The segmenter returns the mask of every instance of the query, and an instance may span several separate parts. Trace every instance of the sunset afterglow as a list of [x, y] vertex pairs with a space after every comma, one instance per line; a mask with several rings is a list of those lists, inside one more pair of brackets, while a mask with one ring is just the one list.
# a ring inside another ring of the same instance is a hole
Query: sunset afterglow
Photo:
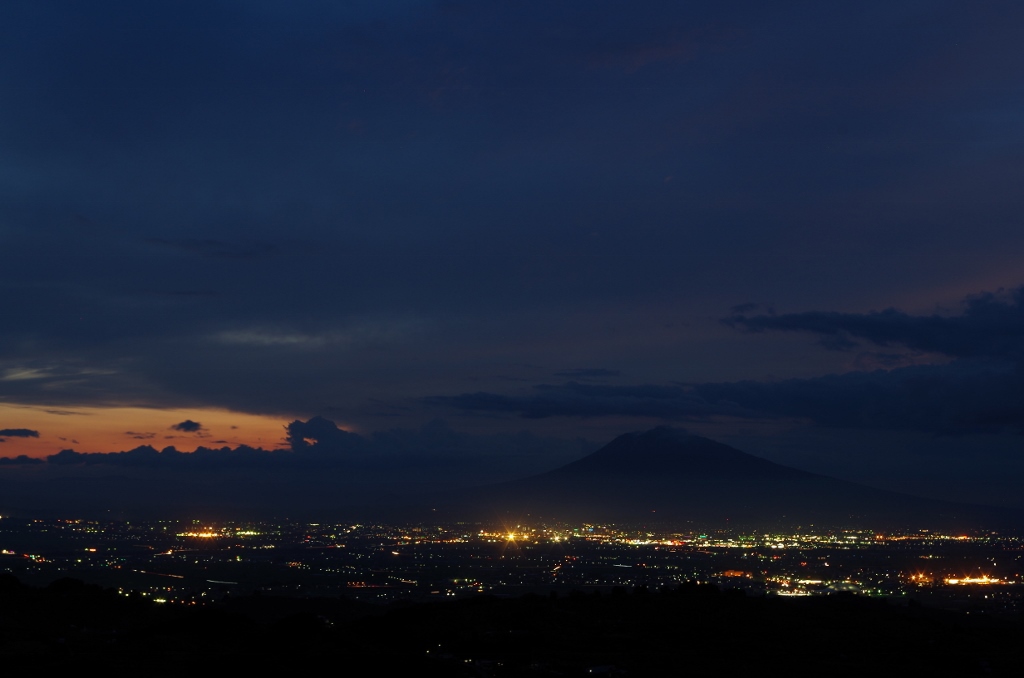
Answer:
[[[205, 408], [193, 409], [109, 408], [94, 407], [48, 408], [2, 404], [0, 408], [0, 420], [19, 422], [20, 427], [38, 432], [38, 436], [8, 437], [0, 447], [0, 454], [7, 456], [25, 455], [42, 458], [67, 448], [82, 452], [105, 452], [129, 450], [145, 444], [158, 449], [173, 446], [182, 451], [191, 451], [200, 446], [216, 447], [245, 445], [270, 449], [286, 446], [284, 426], [288, 421], [286, 417], [272, 417]], [[183, 422], [191, 422], [199, 426], [178, 426]]]

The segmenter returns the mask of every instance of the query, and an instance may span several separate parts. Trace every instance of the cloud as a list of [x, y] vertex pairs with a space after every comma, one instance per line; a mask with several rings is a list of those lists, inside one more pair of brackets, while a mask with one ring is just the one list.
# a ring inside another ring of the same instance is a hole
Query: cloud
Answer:
[[805, 419], [818, 426], [886, 430], [911, 430], [950, 435], [1012, 431], [1024, 435], [1024, 375], [1016, 368], [985, 363], [958, 362], [948, 365], [928, 365], [773, 382], [751, 381], [697, 385], [693, 391], [711, 406], [740, 409], [766, 417], [788, 417]]
[[305, 422], [295, 420], [286, 426], [287, 440], [292, 450], [297, 452], [312, 451], [322, 451], [335, 454], [362, 451], [366, 443], [361, 436], [341, 429], [333, 422], [322, 417], [316, 416]]
[[534, 386], [532, 394], [506, 395], [483, 392], [428, 398], [428, 402], [468, 411], [518, 414], [524, 418], [575, 417], [584, 418], [634, 416], [673, 421], [699, 421], [717, 417], [756, 419], [798, 419], [822, 427], [920, 431], [949, 435], [1011, 431], [1024, 434], [1024, 372], [1005, 365], [962, 361], [946, 365], [931, 365], [771, 382], [748, 381], [676, 385], [598, 386], [573, 382], [558, 385], [544, 384]]
[[40, 379], [50, 376], [49, 371], [44, 369], [30, 368], [15, 368], [6, 370], [0, 380], [5, 381], [16, 381]]
[[753, 301], [740, 304], [731, 307], [730, 312], [735, 315], [749, 313], [759, 309], [762, 305]]
[[964, 299], [959, 314], [916, 316], [893, 309], [862, 314], [816, 311], [792, 314], [749, 316], [735, 313], [723, 322], [746, 332], [788, 331], [815, 334], [826, 349], [851, 351], [865, 343], [921, 353], [937, 354], [953, 359], [947, 364], [901, 366], [902, 355], [891, 352], [863, 352], [857, 362], [890, 368], [780, 381], [746, 381], [685, 384], [604, 386], [570, 382], [558, 385], [539, 384], [528, 394], [510, 395], [482, 392], [431, 398], [427, 401], [469, 411], [514, 413], [527, 418], [637, 416], [676, 421], [698, 420], [710, 417], [781, 418], [803, 420], [820, 427], [923, 431], [938, 434], [996, 433], [1010, 431], [1024, 435], [1024, 286], [1013, 290], [979, 294]]
[[[457, 432], [438, 419], [415, 429], [398, 428], [376, 432], [366, 437], [340, 429], [334, 422], [319, 416], [306, 421], [296, 420], [287, 425], [290, 448], [270, 450], [246, 446], [212, 448], [200, 446], [194, 452], [183, 452], [172, 446], [159, 449], [145, 444], [127, 451], [83, 453], [68, 448], [45, 458], [47, 464], [60, 467], [109, 466], [149, 469], [163, 468], [183, 470], [236, 469], [265, 470], [272, 475], [281, 470], [305, 471], [336, 470], [352, 474], [370, 474], [378, 478], [416, 481], [431, 478], [449, 481], [469, 478], [490, 480], [546, 470], [580, 457], [596, 449], [597, 445], [581, 439], [571, 440], [539, 437], [529, 433], [476, 435]], [[0, 459], [1, 464], [14, 464], [19, 462]]]
[[508, 396], [483, 392], [469, 393], [448, 397], [433, 397], [426, 399], [428, 403], [445, 405], [468, 411], [481, 411], [517, 413], [526, 418], [538, 419], [559, 416], [581, 417], [622, 416], [638, 416], [671, 419], [689, 419], [721, 414], [754, 415], [735, 406], [727, 407], [707, 402], [690, 387], [669, 385], [605, 386], [570, 382], [560, 385], [542, 384], [534, 387], [534, 393], [526, 396]]
[[557, 376], [572, 378], [583, 379], [609, 377], [619, 376], [621, 374], [618, 370], [614, 370], [599, 368], [579, 368], [575, 369], [569, 369], [554, 373]]
[[20, 455], [16, 457], [0, 457], [0, 466], [36, 465], [46, 463], [43, 459], [29, 457], [26, 455]]
[[5, 437], [26, 437], [39, 438], [39, 432], [34, 430], [19, 428], [17, 429], [0, 429], [0, 436]]
[[198, 422], [195, 422], [191, 420], [186, 420], [184, 421], [169, 427], [170, 429], [188, 433], [195, 433], [204, 430], [202, 425]]
[[[961, 263], [938, 278], [954, 285], [985, 268], [1010, 271], [1024, 235], [1005, 227], [1019, 215], [1019, 157], [995, 141], [1020, 138], [1021, 121], [1005, 95], [1017, 86], [1021, 54], [1011, 20], [992, 21], [994, 10], [902, 5], [899, 11], [804, 11], [783, 3], [643, 3], [594, 10], [592, 3], [478, 3], [455, 13], [442, 2], [385, 11], [379, 25], [349, 3], [309, 3], [307, 9], [207, 13], [216, 3], [186, 3], [171, 23], [155, 3], [116, 4], [79, 2], [73, 21], [52, 23], [48, 3], [27, 3], [8, 22], [14, 39], [0, 72], [22, 101], [3, 126], [5, 184], [0, 210], [8, 250], [20, 252], [0, 273], [2, 283], [0, 343], [10, 380], [0, 380], [3, 401], [66, 407], [109, 404], [178, 407], [208, 406], [257, 413], [325, 413], [337, 405], [356, 417], [371, 392], [393, 402], [410, 393], [459, 393], [463, 384], [425, 385], [427, 371], [454, 380], [471, 356], [560, 366], [568, 355], [655, 375], [666, 333], [685, 350], [707, 340], [700, 318], [737, 300], [815, 298], [848, 293], [876, 299], [895, 285], [884, 269], [898, 260], [903, 282], [923, 288], [930, 265], [948, 255]], [[333, 334], [375, 314], [422, 317], [432, 332], [379, 350], [376, 341], [343, 342]], [[707, 366], [725, 374], [728, 348], [712, 346]], [[662, 331], [668, 306], [674, 322], [694, 320], [693, 332]], [[109, 367], [117, 374], [71, 374], [82, 365]], [[58, 375], [33, 361], [69, 368]], [[816, 264], [795, 264], [806, 250]], [[205, 294], [168, 295], [175, 287]], [[96, 146], [111, 149], [97, 165]]]
[[[148, 243], [206, 257], [237, 259], [247, 259], [276, 253], [279, 249], [276, 245], [265, 242], [230, 242], [214, 239], [169, 238], [148, 238]], [[209, 294], [209, 292], [199, 292], [199, 294]]]
[[107, 465], [125, 467], [156, 468], [199, 468], [242, 467], [265, 464], [273, 460], [277, 452], [242, 446], [232, 449], [227, 447], [216, 449], [200, 447], [191, 453], [181, 452], [172, 446], [159, 450], [147, 444], [127, 451], [111, 452], [81, 453], [71, 449], [66, 449], [45, 458], [48, 464], [60, 466], [89, 465]]
[[135, 439], [144, 440], [151, 439], [156, 437], [156, 433], [146, 432], [140, 432], [126, 431], [124, 434], [131, 437]]
[[667, 61], [688, 61], [696, 55], [700, 45], [698, 41], [693, 39], [685, 39], [655, 43], [637, 43], [618, 45], [613, 48], [606, 48], [600, 52], [594, 52], [588, 61], [594, 68], [611, 68], [629, 73], [633, 73], [651, 64]]
[[225, 331], [216, 335], [215, 339], [226, 344], [244, 345], [262, 347], [288, 346], [301, 347], [320, 347], [340, 339], [336, 336], [324, 336], [296, 333], [291, 333], [255, 330], [247, 330], [243, 331]]
[[[511, 434], [468, 434], [455, 431], [437, 419], [417, 428], [397, 428], [362, 436], [352, 433], [363, 451], [357, 454], [345, 453], [352, 446], [345, 437], [345, 449], [328, 450], [325, 444], [333, 435], [331, 422], [309, 420], [291, 428], [298, 432], [319, 434], [319, 440], [300, 450], [239, 447], [199, 447], [193, 452], [143, 445], [123, 452], [85, 453], [68, 448], [44, 459], [0, 458], [0, 483], [5, 497], [21, 506], [82, 509], [83, 505], [104, 514], [110, 505], [161, 515], [173, 515], [181, 509], [182, 497], [203, 498], [204, 515], [307, 515], [311, 518], [354, 509], [355, 515], [376, 507], [388, 510], [405, 503], [438, 498], [438, 492], [450, 488], [491, 483], [548, 471], [587, 455], [600, 445], [583, 440], [542, 437], [526, 432]], [[66, 480], [103, 478], [102, 492], [96, 492], [92, 482], [70, 483]]]
[[962, 302], [962, 312], [957, 315], [914, 316], [892, 308], [863, 314], [815, 311], [791, 314], [751, 316], [736, 314], [722, 320], [728, 325], [752, 333], [771, 331], [802, 332], [821, 336], [820, 345], [833, 350], [852, 350], [858, 346], [856, 339], [884, 347], [900, 346], [909, 350], [940, 354], [955, 358], [994, 358], [1018, 361], [1024, 359], [1024, 286], [1012, 290], [981, 294], [969, 297]]

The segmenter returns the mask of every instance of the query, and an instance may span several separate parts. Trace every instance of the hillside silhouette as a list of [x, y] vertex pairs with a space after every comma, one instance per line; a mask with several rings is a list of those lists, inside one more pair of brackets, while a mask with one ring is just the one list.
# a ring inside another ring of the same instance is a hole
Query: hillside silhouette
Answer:
[[506, 514], [576, 521], [693, 523], [700, 526], [766, 529], [804, 527], [937, 528], [960, 529], [1021, 524], [1013, 511], [927, 499], [881, 490], [780, 465], [678, 428], [660, 427], [648, 431], [623, 434], [590, 455], [549, 472], [524, 479], [476, 489], [443, 502], [444, 510], [456, 515], [470, 515], [485, 518]]
[[786, 662], [785, 675], [926, 675], [1020, 675], [1020, 619], [986, 618], [842, 594], [802, 600], [756, 597], [695, 582], [653, 591], [642, 588], [501, 598], [482, 596], [448, 602], [375, 606], [334, 598], [281, 598], [260, 594], [231, 598], [203, 607], [157, 605], [133, 595], [128, 597], [74, 580], [60, 580], [43, 589], [23, 586], [9, 575], [0, 575], [0, 655], [9, 671], [58, 672], [81, 671], [83, 666], [99, 666], [112, 675], [178, 676], [184, 671], [252, 673], [322, 671], [324, 667], [342, 663], [346, 672], [361, 675], [472, 676], [660, 676], [711, 670], [737, 675]]

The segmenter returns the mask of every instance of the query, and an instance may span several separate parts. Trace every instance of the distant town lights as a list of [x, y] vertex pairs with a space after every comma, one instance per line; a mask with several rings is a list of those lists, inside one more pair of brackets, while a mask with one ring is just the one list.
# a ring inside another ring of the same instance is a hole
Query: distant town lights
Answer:
[[948, 578], [944, 580], [947, 585], [982, 585], [1003, 584], [1008, 583], [997, 578], [992, 578], [986, 575], [978, 577]]
[[215, 538], [222, 536], [220, 533], [211, 531], [203, 531], [201, 532], [190, 532], [178, 533], [177, 536], [182, 537], [186, 537], [206, 539]]

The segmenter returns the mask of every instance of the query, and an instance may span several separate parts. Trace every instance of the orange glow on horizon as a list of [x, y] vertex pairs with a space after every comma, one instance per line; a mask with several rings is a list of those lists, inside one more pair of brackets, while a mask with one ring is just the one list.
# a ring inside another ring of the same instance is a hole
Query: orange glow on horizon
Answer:
[[[130, 407], [50, 407], [0, 404], [0, 429], [26, 429], [38, 431], [39, 437], [1, 436], [6, 439], [0, 446], [0, 457], [15, 457], [19, 455], [42, 458], [65, 449], [73, 449], [79, 452], [118, 452], [149, 445], [159, 450], [171, 446], [181, 451], [190, 452], [201, 446], [212, 448], [247, 446], [274, 449], [287, 448], [285, 426], [294, 418], [250, 414], [218, 409], [161, 409]], [[185, 421], [197, 422], [203, 427], [196, 431], [178, 430], [173, 427]]]

